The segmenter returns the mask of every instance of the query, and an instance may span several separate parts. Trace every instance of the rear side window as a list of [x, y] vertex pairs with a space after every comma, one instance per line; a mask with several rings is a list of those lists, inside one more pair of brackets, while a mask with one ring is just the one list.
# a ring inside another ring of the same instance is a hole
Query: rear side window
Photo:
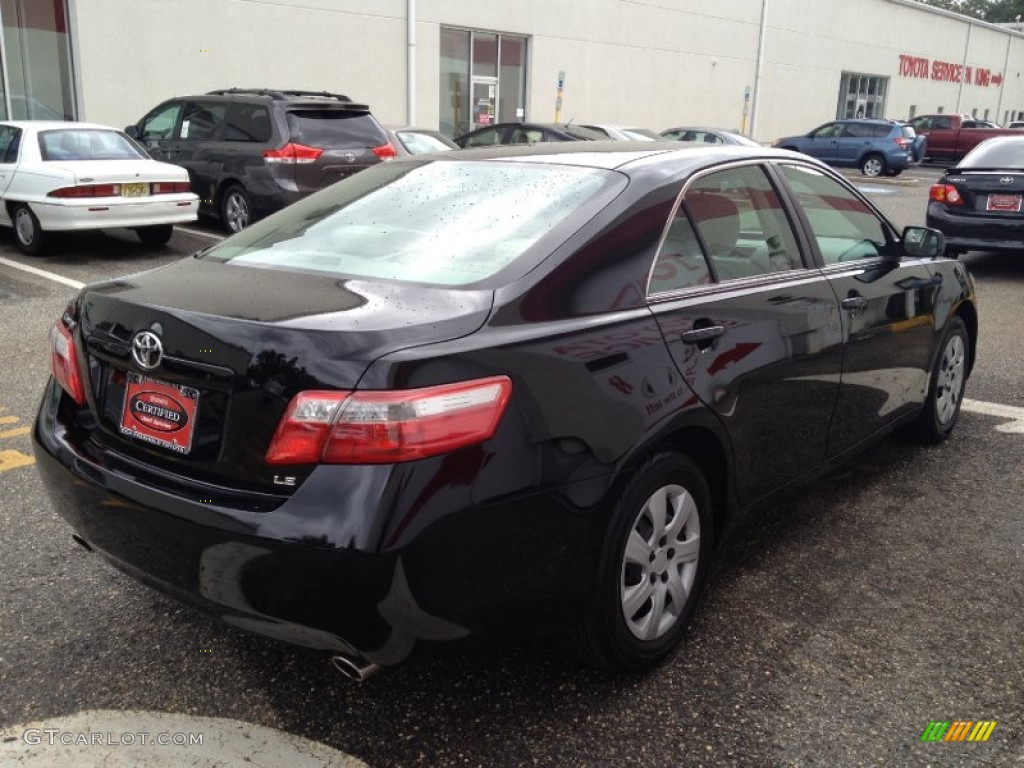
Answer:
[[363, 148], [376, 147], [388, 143], [387, 137], [370, 113], [340, 110], [294, 110], [286, 113], [292, 141], [307, 146], [321, 148]]
[[233, 141], [263, 143], [270, 141], [272, 134], [271, 118], [268, 110], [265, 106], [257, 104], [232, 104], [228, 107], [223, 138], [226, 141]]
[[13, 163], [17, 161], [21, 137], [22, 133], [21, 129], [7, 125], [0, 125], [0, 162], [5, 163]]
[[[371, 167], [246, 229], [207, 252], [207, 257], [239, 264], [310, 271], [333, 276], [379, 278], [455, 287], [480, 282], [504, 270], [570, 217], [589, 218], [625, 185], [624, 177], [610, 170], [522, 163], [441, 161], [389, 163]], [[551, 247], [537, 248], [537, 262], [550, 252]], [[566, 236], [576, 229], [567, 223]], [[535, 265], [523, 264], [522, 272]]]

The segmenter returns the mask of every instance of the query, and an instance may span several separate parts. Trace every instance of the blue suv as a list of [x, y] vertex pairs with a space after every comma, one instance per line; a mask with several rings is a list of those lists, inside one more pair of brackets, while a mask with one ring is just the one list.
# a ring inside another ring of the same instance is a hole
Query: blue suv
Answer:
[[890, 120], [872, 119], [842, 119], [825, 124], [805, 135], [781, 138], [773, 146], [807, 154], [832, 165], [859, 168], [864, 175], [871, 177], [898, 175], [911, 164], [913, 157], [912, 149], [915, 137], [913, 128]]

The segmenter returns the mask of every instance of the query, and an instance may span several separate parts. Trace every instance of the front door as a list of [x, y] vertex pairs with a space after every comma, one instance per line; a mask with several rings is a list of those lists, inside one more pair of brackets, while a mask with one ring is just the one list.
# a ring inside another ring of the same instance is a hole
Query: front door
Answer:
[[800, 202], [814, 236], [826, 275], [840, 303], [845, 348], [839, 394], [828, 440], [830, 457], [854, 446], [901, 417], [918, 410], [927, 393], [934, 328], [934, 301], [939, 285], [924, 261], [899, 257], [899, 244], [870, 208], [842, 184], [818, 170], [806, 166], [780, 165], [780, 172]]

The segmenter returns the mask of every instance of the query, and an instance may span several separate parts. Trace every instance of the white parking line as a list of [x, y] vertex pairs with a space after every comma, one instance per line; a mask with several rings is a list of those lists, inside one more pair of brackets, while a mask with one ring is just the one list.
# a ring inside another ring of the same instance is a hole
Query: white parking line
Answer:
[[175, 229], [193, 235], [202, 236], [219, 241], [224, 239], [224, 236], [199, 230], [193, 229], [176, 224]]
[[55, 273], [29, 266], [1, 257], [0, 258], [0, 264], [32, 274], [76, 289], [80, 289], [84, 287], [85, 283], [68, 278]]
[[961, 404], [961, 409], [974, 413], [1007, 419], [1007, 422], [998, 425], [994, 428], [1000, 432], [1007, 433], [1024, 434], [1024, 408], [984, 402], [965, 398]]

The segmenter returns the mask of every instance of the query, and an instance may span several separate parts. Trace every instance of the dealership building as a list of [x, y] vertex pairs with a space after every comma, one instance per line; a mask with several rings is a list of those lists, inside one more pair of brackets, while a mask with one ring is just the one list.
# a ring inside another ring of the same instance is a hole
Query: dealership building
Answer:
[[761, 142], [807, 130], [836, 117], [903, 117], [939, 112], [968, 114], [1003, 123], [1024, 117], [1024, 35], [1015, 29], [983, 23], [907, 0], [641, 0], [519, 0], [515, 3], [462, 0], [0, 0], [3, 109], [10, 118], [74, 118], [124, 127], [166, 98], [235, 86], [333, 92], [367, 103], [382, 122], [437, 127], [452, 135], [495, 121], [621, 123], [658, 129], [687, 124], [741, 129]]

